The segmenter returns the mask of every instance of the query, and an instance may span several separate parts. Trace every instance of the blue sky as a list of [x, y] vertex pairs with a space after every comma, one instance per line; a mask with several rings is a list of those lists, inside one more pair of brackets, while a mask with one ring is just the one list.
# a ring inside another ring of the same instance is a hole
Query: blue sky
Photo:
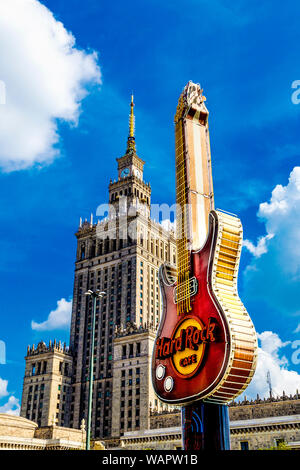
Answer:
[[[297, 245], [299, 232], [300, 190], [299, 173], [295, 170], [289, 184], [290, 173], [299, 165], [299, 130], [300, 106], [292, 103], [292, 82], [300, 78], [299, 44], [300, 39], [298, 2], [197, 0], [175, 1], [116, 1], [112, 3], [93, 0], [51, 0], [41, 2], [77, 41], [72, 47], [82, 54], [58, 73], [60, 93], [56, 93], [57, 65], [62, 63], [49, 53], [37, 59], [30, 56], [43, 33], [34, 25], [26, 63], [35, 65], [25, 77], [26, 67], [16, 69], [22, 50], [17, 36], [24, 26], [19, 11], [24, 0], [11, 0], [18, 8], [3, 15], [0, 39], [0, 79], [6, 83], [8, 109], [0, 104], [0, 191], [1, 225], [0, 236], [1, 318], [0, 339], [6, 343], [7, 363], [0, 366], [3, 394], [0, 387], [0, 412], [10, 397], [21, 398], [26, 345], [56, 337], [68, 342], [69, 336], [67, 327], [41, 331], [32, 329], [30, 321], [45, 322], [60, 299], [71, 300], [76, 244], [75, 234], [80, 217], [89, 217], [99, 204], [107, 201], [108, 179], [116, 177], [116, 160], [126, 149], [130, 94], [133, 89], [135, 100], [137, 154], [146, 161], [144, 177], [152, 185], [152, 202], [173, 204], [175, 200], [174, 134], [173, 119], [179, 94], [189, 79], [202, 84], [210, 113], [210, 131], [216, 206], [239, 215], [244, 227], [244, 237], [251, 242], [252, 250], [243, 249], [240, 276], [240, 293], [259, 333], [270, 332], [261, 337], [261, 348], [268, 358], [276, 384], [292, 388], [299, 383], [299, 364], [291, 359], [300, 333], [295, 332], [300, 321], [300, 309], [298, 303], [300, 254]], [[18, 124], [11, 133], [7, 132], [9, 97], [16, 107], [23, 106]], [[14, 153], [26, 148], [26, 162], [14, 159]], [[79, 78], [68, 91], [69, 70]], [[36, 99], [40, 85], [44, 96], [35, 107], [29, 98]], [[43, 125], [38, 135], [41, 152], [36, 151], [36, 133], [41, 121]], [[38, 7], [35, 13], [51, 22], [44, 9]], [[273, 236], [261, 239], [262, 253], [258, 252], [258, 240], [268, 234]], [[41, 70], [46, 70], [37, 83], [33, 85]], [[75, 99], [72, 93], [79, 82], [79, 90]], [[275, 185], [283, 185], [272, 196]], [[258, 215], [260, 203], [268, 203], [260, 211]], [[260, 369], [262, 382], [266, 370]], [[255, 391], [265, 391], [256, 384]], [[33, 8], [40, 2], [32, 0]], [[291, 377], [285, 371], [295, 371]]]

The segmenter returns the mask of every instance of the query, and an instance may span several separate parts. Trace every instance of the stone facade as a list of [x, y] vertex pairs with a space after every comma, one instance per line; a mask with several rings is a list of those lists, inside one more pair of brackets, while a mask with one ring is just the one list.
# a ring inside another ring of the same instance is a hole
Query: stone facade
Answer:
[[247, 420], [247, 419], [264, 418], [272, 416], [287, 416], [300, 414], [300, 396], [297, 392], [294, 396], [288, 396], [284, 394], [281, 397], [264, 399], [257, 398], [256, 400], [245, 400], [241, 402], [234, 402], [230, 404], [229, 411], [230, 421]]
[[290, 448], [299, 448], [300, 442], [300, 397], [297, 392], [294, 396], [287, 396], [283, 391], [283, 395], [277, 399], [271, 398], [261, 400], [259, 397], [255, 400], [232, 403], [229, 409], [231, 436], [231, 449], [236, 450], [245, 449], [254, 450], [273, 447], [282, 442], [286, 443]]
[[4, 436], [29, 438], [33, 438], [38, 425], [34, 422], [24, 418], [16, 416], [5, 414], [0, 414], [0, 436]]
[[288, 447], [293, 448], [300, 448], [300, 416], [298, 413], [297, 415], [279, 416], [264, 418], [258, 418], [246, 420], [233, 421], [230, 423], [231, 443], [231, 450], [253, 450], [266, 449], [272, 447], [276, 447], [280, 442], [287, 444]]
[[[255, 450], [275, 447], [282, 442], [290, 449], [300, 449], [300, 399], [298, 392], [293, 396], [284, 396], [277, 398], [247, 400], [231, 403], [229, 407], [231, 450]], [[155, 409], [150, 412], [150, 429], [138, 431], [127, 431], [120, 439], [119, 447], [130, 450], [146, 449], [163, 450], [173, 450], [181, 447], [181, 414], [179, 410]]]
[[[113, 241], [108, 243], [103, 254], [99, 254], [99, 248], [97, 242], [95, 258], [87, 254], [87, 259], [78, 261], [76, 266], [71, 329], [71, 341], [70, 346], [74, 356], [73, 385], [70, 418], [71, 426], [77, 427], [82, 418], [86, 418], [90, 345], [91, 303], [83, 294], [89, 289], [99, 289], [105, 291], [106, 295], [101, 302], [97, 302], [96, 315], [95, 375], [93, 413], [93, 437], [107, 437], [111, 436], [113, 401], [113, 355], [115, 326], [120, 326], [130, 322], [138, 326], [150, 325], [157, 326], [160, 318], [161, 304], [160, 292], [158, 282], [158, 269], [162, 262], [167, 261], [176, 254], [174, 236], [166, 231], [158, 224], [146, 219], [140, 214], [135, 217], [136, 235], [143, 230], [150, 230], [149, 240], [139, 235], [129, 241], [122, 240], [121, 248], [119, 239]], [[91, 245], [91, 241], [87, 242], [86, 238], [97, 236], [95, 227], [83, 227], [78, 238], [80, 244], [85, 236], [85, 246]], [[129, 219], [127, 224], [132, 224], [133, 220]]]
[[39, 428], [36, 423], [25, 418], [6, 414], [0, 414], [0, 450], [75, 450], [81, 450], [85, 448], [85, 443], [86, 435], [84, 425], [81, 430], [70, 429], [65, 427], [49, 426]]
[[54, 423], [63, 426], [69, 426], [69, 401], [73, 358], [65, 346], [55, 341], [50, 343], [47, 347], [45, 343], [40, 342], [37, 347], [28, 347], [27, 354], [25, 358], [26, 363], [22, 397], [21, 412], [21, 416], [35, 422], [40, 426], [48, 426]]
[[138, 329], [134, 324], [128, 323], [127, 328], [117, 330], [114, 343], [113, 384], [112, 437], [118, 437], [126, 432], [130, 430], [149, 429], [150, 425], [150, 419], [149, 408], [150, 404], [154, 399], [154, 392], [152, 387], [150, 374], [151, 368], [151, 358], [153, 346], [155, 339], [155, 332], [154, 328], [140, 326]]
[[181, 426], [181, 409], [176, 410], [176, 409], [172, 410], [168, 410], [167, 409], [163, 410], [159, 410], [161, 411], [155, 410], [151, 410], [150, 417], [150, 428], [153, 429], [157, 429], [178, 427]]
[[182, 449], [181, 427], [167, 427], [169, 428], [143, 430], [139, 432], [138, 431], [128, 432], [123, 435], [120, 440], [120, 448], [128, 450], [171, 450]]

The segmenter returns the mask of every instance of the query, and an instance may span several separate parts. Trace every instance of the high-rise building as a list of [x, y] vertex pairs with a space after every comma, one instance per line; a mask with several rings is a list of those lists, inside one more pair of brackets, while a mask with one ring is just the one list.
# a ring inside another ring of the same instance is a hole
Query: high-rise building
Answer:
[[[91, 348], [91, 334], [92, 300], [84, 294], [88, 289], [106, 291], [105, 298], [97, 300], [96, 311], [96, 327], [94, 357], [94, 381], [92, 415], [92, 437], [103, 438], [112, 436], [112, 421], [115, 436], [125, 430], [143, 429], [148, 426], [150, 405], [154, 398], [150, 377], [150, 360], [154, 338], [154, 331], [158, 324], [161, 310], [161, 301], [158, 280], [158, 269], [163, 262], [167, 261], [176, 264], [176, 243], [174, 233], [163, 228], [161, 224], [150, 219], [151, 185], [143, 180], [144, 161], [137, 155], [134, 131], [134, 105], [132, 96], [129, 124], [129, 133], [125, 155], [117, 159], [118, 167], [118, 179], [109, 183], [109, 208], [107, 217], [94, 224], [92, 216], [90, 222], [81, 222], [76, 235], [78, 241], [77, 246], [70, 341], [70, 349], [73, 355], [73, 368], [70, 410], [70, 427], [79, 428], [82, 419], [87, 419], [89, 367]], [[130, 325], [135, 329], [135, 336], [130, 333]], [[114, 358], [114, 347], [117, 351]], [[143, 392], [143, 399], [139, 398]]]
[[25, 358], [26, 362], [22, 399], [21, 412], [20, 416], [36, 422], [40, 427], [49, 426], [53, 424], [66, 427], [69, 426], [69, 401], [70, 397], [72, 368], [73, 359], [65, 344], [63, 345], [59, 342], [49, 342], [48, 346], [42, 341], [35, 347], [28, 347], [27, 354]]
[[21, 415], [43, 426], [54, 424], [79, 429], [83, 419], [87, 420], [90, 358], [91, 353], [92, 303], [90, 296], [84, 295], [89, 289], [105, 291], [106, 295], [96, 303], [96, 326], [94, 350], [94, 381], [92, 411], [92, 438], [117, 438], [125, 432], [150, 428], [150, 408], [158, 405], [151, 383], [151, 355], [161, 312], [161, 299], [158, 281], [159, 266], [166, 261], [176, 264], [176, 244], [174, 232], [164, 227], [150, 218], [151, 196], [151, 187], [143, 178], [144, 161], [137, 155], [134, 128], [134, 105], [132, 96], [130, 108], [129, 129], [126, 154], [117, 159], [118, 178], [109, 184], [109, 203], [98, 207], [97, 215], [108, 213], [94, 224], [93, 218], [80, 224], [76, 234], [77, 240], [72, 314], [69, 349], [56, 342], [47, 346], [41, 341], [36, 349], [29, 347], [26, 358]]

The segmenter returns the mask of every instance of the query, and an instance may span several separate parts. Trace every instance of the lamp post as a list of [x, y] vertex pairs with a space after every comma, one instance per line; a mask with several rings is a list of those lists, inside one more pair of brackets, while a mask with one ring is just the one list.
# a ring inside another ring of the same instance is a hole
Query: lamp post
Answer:
[[86, 450], [90, 450], [91, 421], [92, 411], [93, 386], [93, 381], [94, 359], [94, 353], [95, 331], [96, 307], [96, 302], [98, 298], [102, 298], [105, 294], [105, 292], [96, 291], [88, 290], [84, 295], [91, 296], [93, 300], [92, 317], [92, 327], [91, 350], [90, 357], [89, 380], [88, 406], [87, 428], [86, 433]]

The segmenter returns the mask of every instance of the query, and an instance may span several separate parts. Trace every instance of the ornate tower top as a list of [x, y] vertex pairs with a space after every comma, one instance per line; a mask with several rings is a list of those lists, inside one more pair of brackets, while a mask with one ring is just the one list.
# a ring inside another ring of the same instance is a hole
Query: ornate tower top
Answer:
[[[125, 154], [121, 157], [116, 159], [118, 163], [118, 177], [117, 181], [111, 181], [109, 187], [109, 201], [116, 209], [116, 215], [120, 211], [125, 213], [130, 207], [134, 207], [144, 214], [146, 217], [150, 216], [150, 201], [151, 191], [150, 184], [143, 181], [143, 170], [145, 162], [136, 154], [135, 133], [134, 99], [133, 94], [132, 93], [131, 97], [129, 121], [129, 132], [127, 142], [127, 149]], [[124, 205], [121, 209], [120, 202], [121, 197]]]
[[127, 143], [127, 149], [126, 153], [134, 153], [136, 152], [135, 139], [134, 130], [135, 132], [135, 119], [134, 112], [133, 107], [134, 109], [133, 93], [131, 96], [131, 105], [130, 103], [131, 108], [129, 118], [129, 133]]
[[134, 98], [132, 93], [131, 98], [130, 108], [129, 123], [129, 132], [127, 142], [127, 149], [125, 155], [120, 158], [117, 158], [118, 166], [118, 175], [119, 179], [124, 178], [131, 176], [135, 176], [141, 180], [143, 179], [143, 167], [145, 162], [137, 156], [136, 152], [135, 133]]

